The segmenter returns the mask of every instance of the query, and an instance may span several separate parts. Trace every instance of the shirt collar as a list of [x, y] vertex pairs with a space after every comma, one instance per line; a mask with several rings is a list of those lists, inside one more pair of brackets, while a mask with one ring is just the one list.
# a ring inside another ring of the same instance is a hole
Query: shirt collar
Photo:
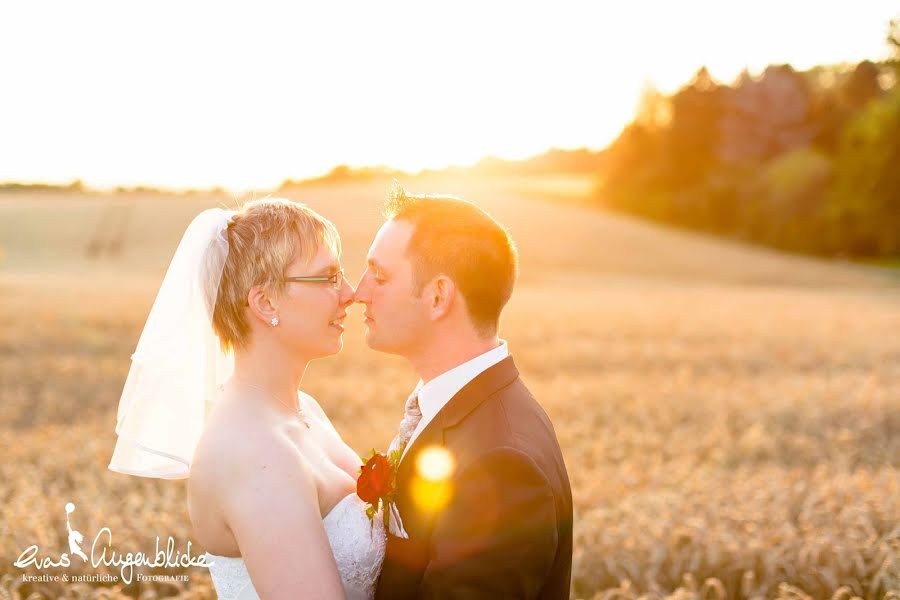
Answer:
[[415, 389], [418, 393], [419, 407], [422, 413], [422, 421], [429, 422], [439, 412], [441, 408], [469, 382], [481, 373], [509, 356], [507, 340], [500, 339], [499, 346], [473, 358], [443, 373], [430, 381], [426, 384], [420, 379]]

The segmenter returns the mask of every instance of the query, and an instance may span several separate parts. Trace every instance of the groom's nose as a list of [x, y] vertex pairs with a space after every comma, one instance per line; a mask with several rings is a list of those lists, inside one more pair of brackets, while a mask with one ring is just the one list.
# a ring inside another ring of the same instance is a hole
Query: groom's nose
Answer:
[[369, 300], [369, 288], [367, 276], [367, 272], [365, 272], [357, 285], [355, 293], [352, 300], [357, 303], [367, 303]]

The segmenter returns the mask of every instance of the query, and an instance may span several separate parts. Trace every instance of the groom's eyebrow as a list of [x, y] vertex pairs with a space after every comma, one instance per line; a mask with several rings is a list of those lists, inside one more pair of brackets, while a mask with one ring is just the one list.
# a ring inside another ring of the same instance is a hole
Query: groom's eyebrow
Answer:
[[372, 267], [379, 270], [384, 270], [382, 266], [375, 260], [371, 258], [367, 258], [367, 264]]

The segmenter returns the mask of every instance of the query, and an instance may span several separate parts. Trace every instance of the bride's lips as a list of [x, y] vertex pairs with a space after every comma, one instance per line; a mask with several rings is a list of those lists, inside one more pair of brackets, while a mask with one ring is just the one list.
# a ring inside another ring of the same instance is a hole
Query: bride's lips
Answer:
[[339, 331], [344, 331], [344, 327], [343, 322], [346, 317], [346, 312], [338, 317], [329, 322], [329, 326], [338, 330]]
[[364, 313], [364, 323], [367, 324], [373, 323], [375, 321], [366, 313]]

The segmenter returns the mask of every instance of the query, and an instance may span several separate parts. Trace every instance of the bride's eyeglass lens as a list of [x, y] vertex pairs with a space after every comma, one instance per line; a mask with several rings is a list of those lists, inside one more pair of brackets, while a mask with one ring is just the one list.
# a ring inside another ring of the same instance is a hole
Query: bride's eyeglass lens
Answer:
[[332, 275], [318, 276], [287, 277], [282, 281], [286, 282], [315, 283], [330, 283], [333, 288], [338, 290], [342, 287], [344, 276], [344, 272], [342, 268]]

